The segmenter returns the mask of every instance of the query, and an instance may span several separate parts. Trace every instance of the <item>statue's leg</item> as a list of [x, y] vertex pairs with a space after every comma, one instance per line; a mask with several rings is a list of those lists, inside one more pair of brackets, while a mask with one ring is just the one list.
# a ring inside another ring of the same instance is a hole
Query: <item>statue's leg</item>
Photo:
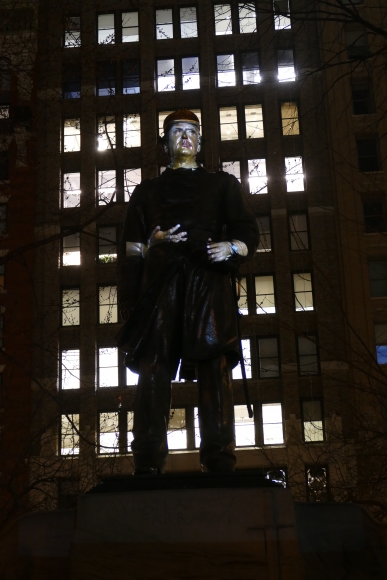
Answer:
[[201, 465], [203, 470], [212, 472], [217, 471], [233, 471], [236, 460], [234, 453], [235, 444], [234, 412], [231, 373], [225, 355], [210, 360], [200, 361], [197, 365], [197, 372], [199, 396], [199, 420], [201, 441], [200, 452]]

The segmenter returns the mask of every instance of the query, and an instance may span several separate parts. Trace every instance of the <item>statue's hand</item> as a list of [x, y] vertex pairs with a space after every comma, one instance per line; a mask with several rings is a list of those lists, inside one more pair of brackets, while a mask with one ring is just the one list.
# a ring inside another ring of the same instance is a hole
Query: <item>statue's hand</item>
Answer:
[[226, 241], [222, 242], [212, 243], [212, 241], [209, 237], [207, 245], [207, 251], [208, 257], [211, 262], [218, 262], [227, 260], [231, 255], [231, 243]]
[[157, 244], [165, 242], [171, 242], [175, 243], [187, 241], [187, 232], [182, 232], [175, 234], [174, 232], [180, 228], [180, 224], [178, 224], [167, 231], [161, 231], [160, 225], [156, 227], [151, 234], [148, 245], [151, 247]]

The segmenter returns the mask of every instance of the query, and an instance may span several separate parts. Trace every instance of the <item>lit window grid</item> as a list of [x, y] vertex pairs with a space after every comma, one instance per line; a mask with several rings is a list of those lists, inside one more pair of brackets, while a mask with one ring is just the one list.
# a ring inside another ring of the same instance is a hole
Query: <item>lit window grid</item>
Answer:
[[186, 410], [183, 408], [176, 408], [170, 410], [169, 422], [168, 427], [167, 436], [168, 446], [169, 450], [187, 449], [187, 437], [186, 414]]
[[64, 173], [62, 177], [62, 207], [65, 208], [79, 207], [80, 203], [81, 190], [80, 187], [80, 172], [74, 172], [72, 173]]
[[299, 135], [300, 133], [299, 124], [299, 120], [298, 107], [296, 102], [282, 102], [281, 105], [281, 111], [282, 133], [284, 136]]
[[117, 286], [100, 286], [98, 290], [99, 304], [99, 324], [113, 324], [118, 322]]
[[278, 81], [281, 82], [292, 82], [296, 80], [296, 75], [295, 68], [293, 64], [287, 65], [280, 65], [279, 63], [278, 68]]
[[61, 415], [60, 436], [60, 454], [63, 456], [73, 456], [79, 454], [79, 414], [65, 414]]
[[248, 315], [248, 303], [247, 284], [247, 280], [245, 276], [241, 278], [236, 280], [237, 290], [237, 296], [239, 297], [238, 302], [238, 308], [239, 312], [243, 315]]
[[170, 59], [161, 59], [157, 60], [157, 91], [160, 92], [174, 91], [176, 87], [175, 68], [174, 58]]
[[248, 159], [248, 177], [249, 189], [251, 194], [263, 194], [268, 193], [267, 183], [268, 181], [266, 171], [266, 159]]
[[98, 205], [105, 205], [112, 202], [116, 200], [116, 170], [102, 170], [98, 172]]
[[62, 266], [64, 267], [76, 265], [80, 265], [81, 261], [80, 244], [80, 233], [76, 233], [62, 237]]
[[257, 26], [256, 13], [254, 3], [239, 3], [238, 6], [239, 28], [239, 32], [242, 34], [248, 34], [253, 33], [257, 31]]
[[[291, 29], [291, 22], [289, 8], [289, 4], [288, 0], [274, 0], [273, 4], [274, 12], [274, 26], [275, 30]], [[282, 12], [283, 14], [278, 13]]]
[[110, 454], [119, 452], [119, 416], [118, 412], [99, 412], [99, 435], [98, 448], [99, 454]]
[[219, 111], [220, 129], [220, 137], [222, 141], [229, 140], [235, 140], [239, 139], [238, 119], [236, 107], [220, 107]]
[[271, 234], [271, 230], [270, 217], [268, 214], [267, 216], [258, 216], [256, 219], [258, 227], [260, 237], [257, 252], [272, 252]]
[[300, 273], [293, 274], [293, 282], [295, 301], [295, 311], [309, 311], [314, 310], [313, 299], [312, 284], [311, 273], [306, 272]]
[[195, 7], [184, 7], [180, 9], [180, 34], [181, 38], [192, 38], [198, 36], [197, 19], [197, 12]]
[[200, 89], [199, 59], [196, 55], [192, 57], [186, 57], [182, 58], [182, 86], [183, 90], [189, 90]]
[[259, 276], [255, 277], [256, 305], [256, 314], [274, 314], [276, 311], [275, 300], [274, 281], [274, 277], [270, 275], [266, 276]]
[[141, 147], [141, 122], [140, 115], [136, 114], [125, 114], [123, 120], [124, 146], [126, 148]]
[[99, 263], [102, 264], [111, 263], [117, 261], [117, 228], [114, 226], [108, 226], [104, 227], [100, 227], [98, 231], [98, 249]]
[[262, 406], [262, 422], [263, 444], [266, 445], [278, 445], [284, 443], [283, 432], [283, 428], [282, 407], [281, 403], [264, 403]]
[[263, 116], [261, 103], [256, 105], [245, 105], [245, 121], [246, 137], [247, 139], [256, 138], [264, 138]]
[[69, 289], [63, 289], [61, 298], [62, 306], [62, 326], [75, 326], [80, 324], [80, 292], [79, 288], [71, 288]]
[[286, 186], [287, 192], [293, 192], [304, 191], [304, 177], [302, 157], [300, 155], [295, 157], [285, 157], [285, 168]]
[[232, 34], [232, 23], [231, 8], [231, 4], [218, 4], [214, 6], [215, 33], [215, 35], [225, 35]]
[[234, 405], [235, 429], [235, 435], [236, 447], [248, 447], [255, 446], [256, 442], [255, 431], [255, 425], [254, 418], [249, 418], [247, 409], [246, 405]]
[[241, 183], [241, 166], [240, 161], [223, 161], [221, 164], [221, 170], [228, 173], [232, 175]]
[[122, 43], [135, 42], [139, 42], [139, 25], [138, 12], [126, 12], [122, 14]]
[[114, 116], [106, 116], [98, 119], [98, 149], [99, 151], [111, 149], [116, 147], [116, 124]]
[[98, 352], [98, 387], [102, 388], [111, 387], [116, 387], [119, 385], [118, 368], [118, 351], [117, 347], [99, 347]]
[[77, 47], [81, 46], [81, 31], [80, 29], [81, 21], [80, 17], [71, 16], [66, 18], [66, 27], [64, 35], [64, 48], [70, 48]]
[[[242, 354], [244, 362], [246, 375], [246, 379], [252, 379], [251, 352], [251, 339], [241, 339], [242, 347]], [[232, 370], [232, 380], [242, 380], [243, 376], [242, 377], [242, 372], [241, 363], [237, 363], [239, 364]]]
[[80, 119], [65, 119], [63, 123], [63, 152], [73, 152], [81, 150], [81, 140], [80, 123]]
[[115, 44], [115, 32], [114, 17], [114, 13], [109, 14], [102, 14], [98, 15], [98, 44]]
[[173, 13], [172, 9], [157, 9], [155, 14], [156, 18], [156, 39], [160, 40], [173, 39]]
[[71, 350], [61, 350], [61, 379], [60, 386], [62, 390], [75, 389], [80, 389], [80, 353], [79, 349], [73, 349]]
[[141, 183], [142, 175], [141, 168], [135, 168], [131, 169], [124, 169], [124, 202], [128, 202], [136, 186]]
[[280, 377], [280, 366], [278, 342], [278, 337], [258, 337], [259, 376], [261, 379], [276, 378]]
[[217, 55], [217, 86], [220, 88], [225, 87], [236, 86], [236, 76], [234, 60], [234, 54], [225, 54], [221, 55]]

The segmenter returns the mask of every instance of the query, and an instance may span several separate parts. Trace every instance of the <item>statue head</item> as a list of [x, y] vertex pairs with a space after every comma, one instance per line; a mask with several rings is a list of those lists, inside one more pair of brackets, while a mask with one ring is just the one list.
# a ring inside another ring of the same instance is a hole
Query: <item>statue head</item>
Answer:
[[196, 156], [201, 147], [200, 124], [198, 117], [193, 112], [186, 109], [179, 109], [166, 117], [164, 121], [164, 136], [163, 143], [164, 149], [169, 155], [171, 159], [171, 166], [175, 168], [180, 167], [184, 167], [188, 168], [197, 167], [196, 160]]

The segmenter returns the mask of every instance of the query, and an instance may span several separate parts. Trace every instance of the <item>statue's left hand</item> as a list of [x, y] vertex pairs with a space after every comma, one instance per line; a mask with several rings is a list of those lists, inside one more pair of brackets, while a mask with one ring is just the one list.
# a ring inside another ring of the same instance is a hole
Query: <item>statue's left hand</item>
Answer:
[[153, 231], [150, 237], [149, 242], [150, 247], [157, 244], [165, 242], [171, 242], [175, 243], [187, 241], [187, 232], [180, 232], [176, 234], [174, 232], [180, 228], [180, 224], [177, 225], [168, 230], [164, 231], [161, 230], [160, 226], [157, 226]]
[[227, 241], [220, 242], [216, 243], [212, 243], [211, 237], [207, 244], [207, 251], [208, 257], [211, 262], [218, 262], [227, 260], [231, 254], [231, 243]]

